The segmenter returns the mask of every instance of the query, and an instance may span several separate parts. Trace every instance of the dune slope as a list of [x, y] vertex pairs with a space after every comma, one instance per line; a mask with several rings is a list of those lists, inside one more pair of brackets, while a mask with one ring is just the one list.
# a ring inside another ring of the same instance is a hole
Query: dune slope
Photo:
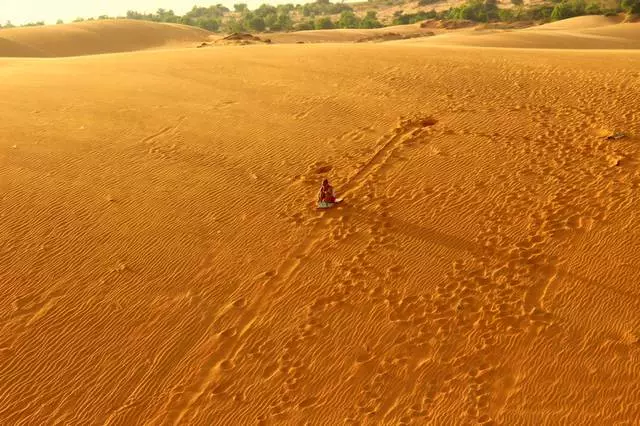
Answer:
[[599, 16], [589, 16], [568, 19], [544, 25], [514, 30], [462, 30], [440, 34], [434, 37], [415, 39], [401, 42], [421, 43], [432, 45], [463, 46], [509, 48], [564, 49], [640, 49], [640, 23], [619, 23], [620, 19], [616, 17], [610, 18]]
[[[629, 424], [640, 418], [640, 246], [640, 112], [640, 52], [550, 51], [435, 47], [418, 44], [318, 44], [166, 50], [43, 61], [0, 59], [0, 216], [0, 424], [8, 424], [544, 424]], [[325, 175], [347, 201], [338, 209], [322, 212], [313, 208], [317, 187]], [[614, 141], [602, 137], [621, 130], [628, 136]]]
[[181, 25], [129, 20], [102, 20], [51, 26], [5, 29], [0, 32], [0, 57], [59, 57], [88, 55], [104, 53], [125, 52], [188, 43], [193, 43], [206, 40], [209, 35], [207, 31], [197, 28]]

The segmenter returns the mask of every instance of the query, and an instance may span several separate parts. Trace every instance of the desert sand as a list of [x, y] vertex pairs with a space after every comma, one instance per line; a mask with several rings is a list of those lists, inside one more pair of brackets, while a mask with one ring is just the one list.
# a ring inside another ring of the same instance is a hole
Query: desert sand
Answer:
[[[151, 24], [123, 23], [128, 35], [112, 41], [102, 23], [83, 24], [100, 36], [77, 44], [74, 26], [44, 29], [61, 33], [47, 41], [33, 38], [33, 29], [0, 31], [1, 42], [48, 58], [0, 57], [0, 425], [323, 424], [636, 424], [640, 416], [640, 89], [640, 50], [617, 50], [639, 45], [638, 24], [574, 25], [482, 34], [470, 31], [388, 43], [326, 43], [174, 48], [177, 44], [202, 38], [180, 27], [151, 28], [153, 42], [140, 44]], [[346, 201], [334, 210], [318, 211], [314, 205], [317, 188], [326, 175]], [[93, 55], [115, 50], [136, 52]]]

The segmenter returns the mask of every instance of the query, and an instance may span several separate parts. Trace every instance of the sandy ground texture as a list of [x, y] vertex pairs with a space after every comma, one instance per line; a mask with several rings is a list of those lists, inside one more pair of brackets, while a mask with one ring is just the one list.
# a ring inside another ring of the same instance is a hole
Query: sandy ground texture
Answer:
[[[561, 27], [553, 38], [577, 49], [553, 50], [505, 49], [432, 44], [435, 37], [385, 43], [284, 44], [175, 49], [51, 59], [0, 58], [0, 424], [150, 424], [310, 424], [634, 424], [640, 417], [640, 110], [640, 50], [578, 50], [585, 42], [565, 32], [589, 30]], [[335, 210], [317, 211], [313, 202], [321, 179], [327, 175], [346, 202]], [[638, 35], [636, 24], [614, 24], [590, 30], [599, 46], [620, 47], [611, 33]], [[491, 36], [509, 46], [515, 31]], [[50, 47], [68, 52], [74, 45]]]

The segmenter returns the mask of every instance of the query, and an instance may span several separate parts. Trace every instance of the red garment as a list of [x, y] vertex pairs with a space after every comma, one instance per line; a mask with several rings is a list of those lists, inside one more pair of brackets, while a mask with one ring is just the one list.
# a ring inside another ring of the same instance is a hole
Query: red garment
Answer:
[[323, 185], [320, 190], [319, 202], [320, 201], [322, 201], [331, 203], [335, 202], [335, 198], [336, 199], [334, 194], [333, 187], [329, 185], [325, 186]]

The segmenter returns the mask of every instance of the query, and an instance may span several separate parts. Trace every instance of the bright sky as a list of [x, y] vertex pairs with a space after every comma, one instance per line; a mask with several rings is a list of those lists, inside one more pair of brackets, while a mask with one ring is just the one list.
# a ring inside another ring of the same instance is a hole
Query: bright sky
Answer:
[[220, 3], [232, 9], [234, 3], [247, 3], [251, 9], [263, 3], [277, 4], [282, 3], [306, 3], [307, 1], [300, 0], [296, 1], [274, 0], [203, 0], [0, 0], [0, 24], [4, 24], [8, 20], [14, 24], [19, 25], [30, 22], [44, 21], [49, 24], [53, 24], [59, 19], [69, 22], [78, 17], [88, 18], [102, 15], [117, 16], [124, 16], [128, 10], [136, 10], [140, 12], [155, 12], [158, 8], [173, 9], [175, 13], [180, 15], [191, 9], [194, 5], [207, 6]]

